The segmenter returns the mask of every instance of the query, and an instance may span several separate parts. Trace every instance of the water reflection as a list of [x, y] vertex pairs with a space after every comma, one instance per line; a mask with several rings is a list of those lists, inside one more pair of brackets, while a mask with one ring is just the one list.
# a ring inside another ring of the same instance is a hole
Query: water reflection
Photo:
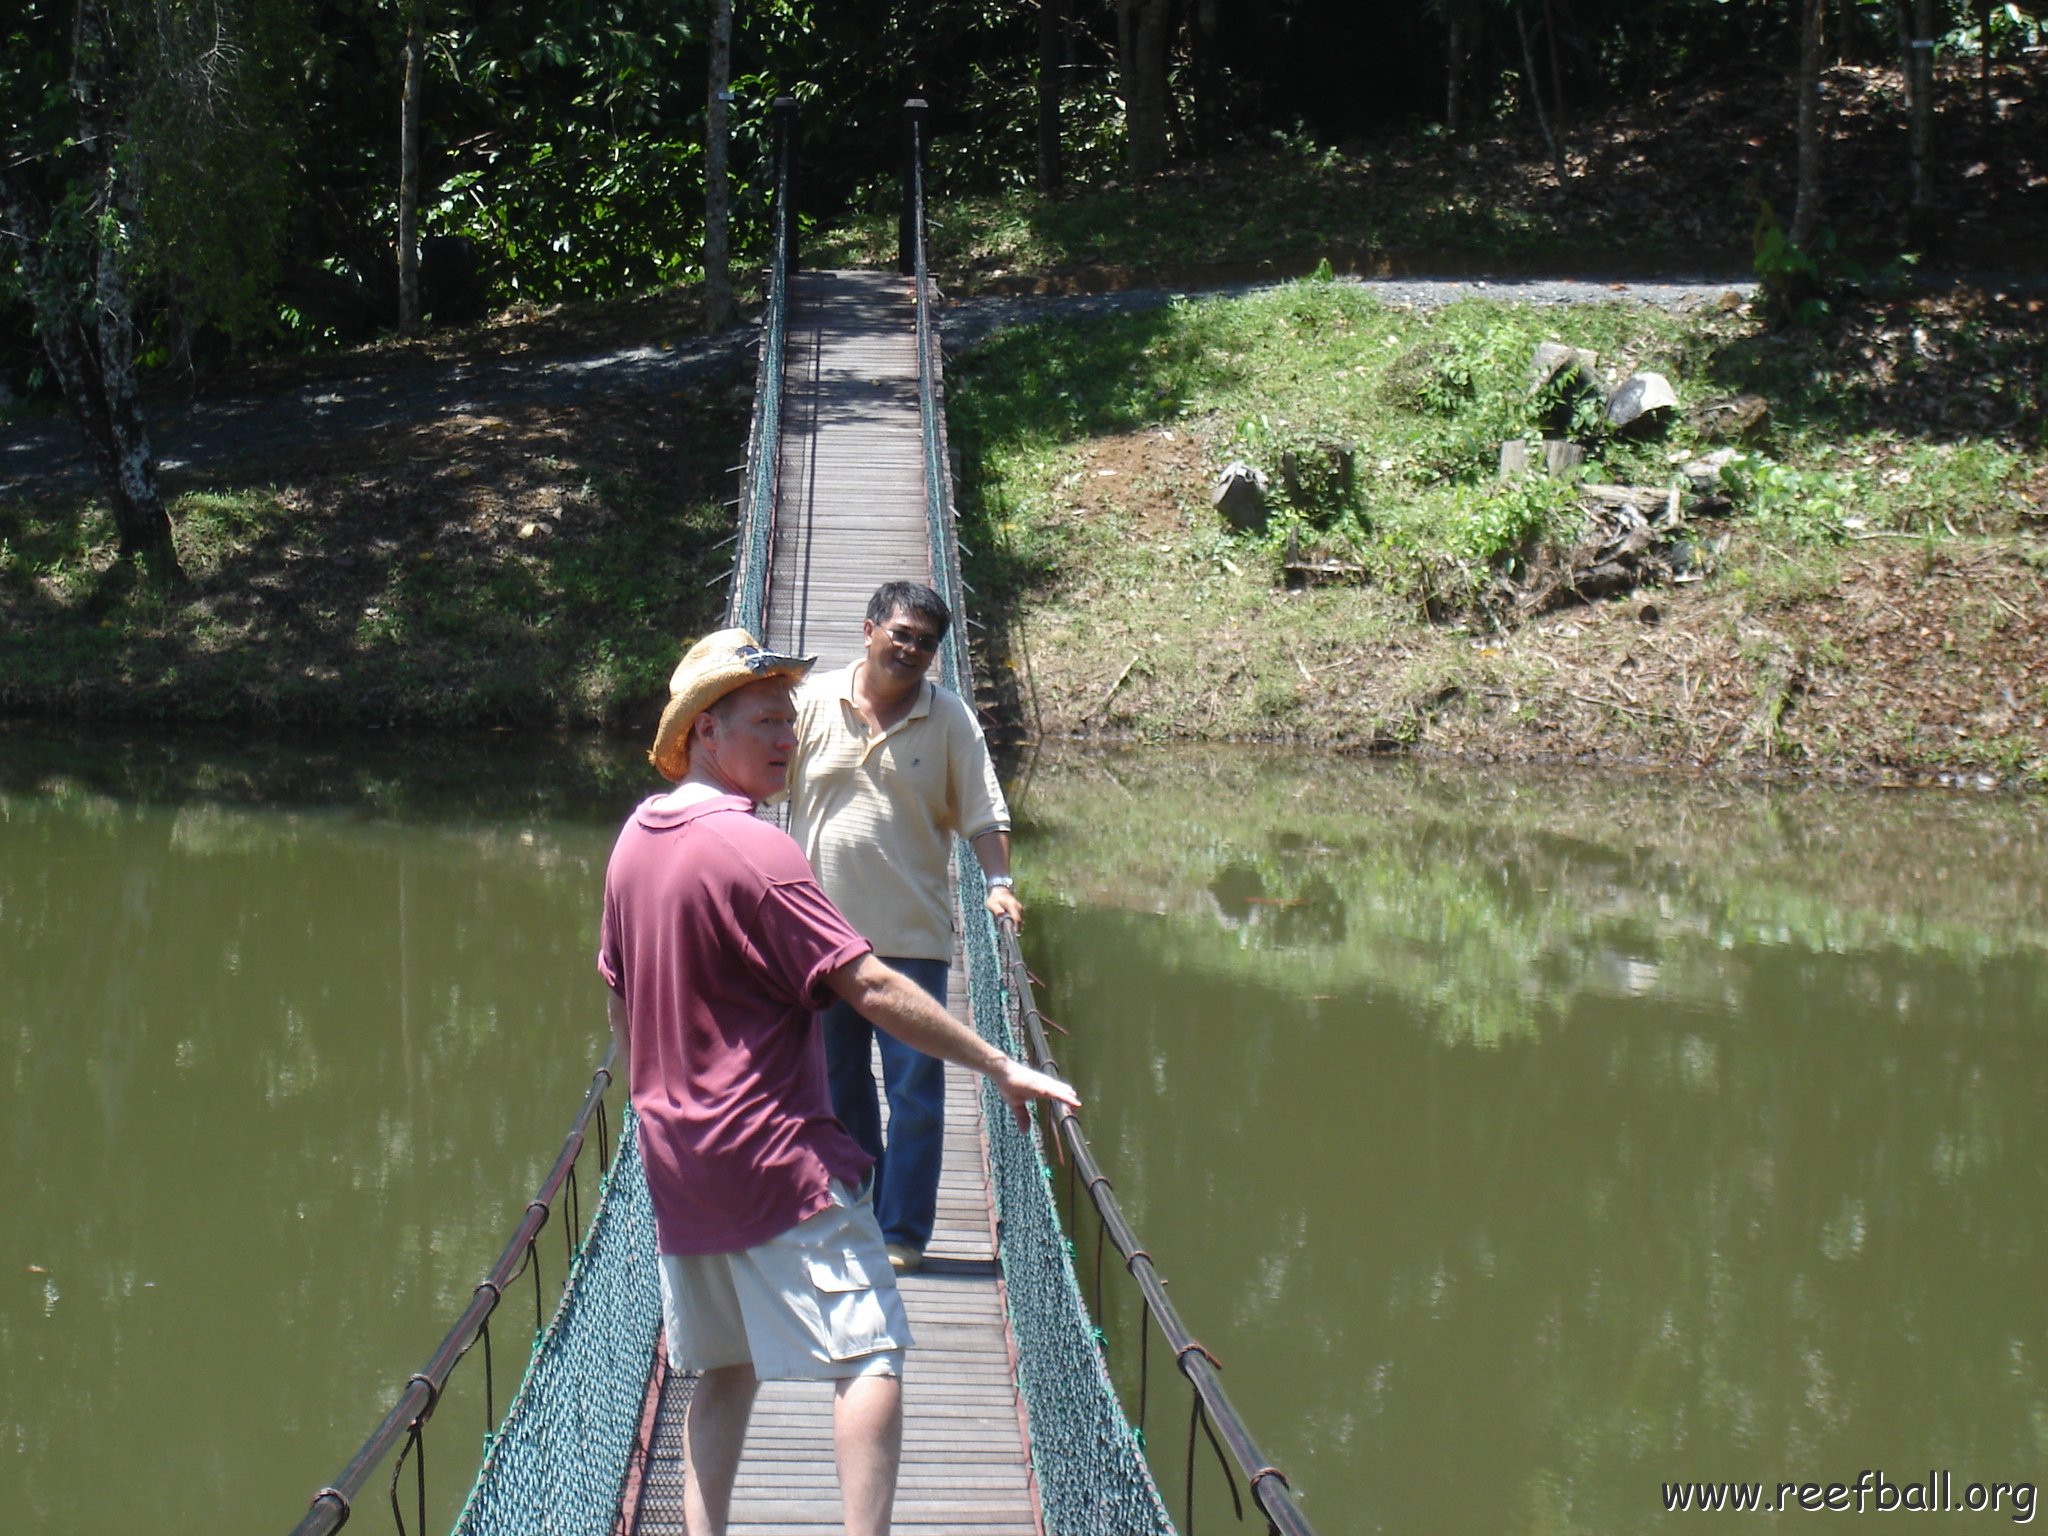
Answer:
[[[2048, 1197], [2040, 1000], [2048, 983], [2048, 824], [2038, 803], [1814, 790], [1758, 790], [1155, 754], [1040, 762], [1023, 793], [1030, 950], [1089, 1106], [1087, 1124], [1126, 1205], [1270, 1455], [1291, 1472], [1322, 1529], [1634, 1530], [1660, 1517], [1659, 1484], [1682, 1479], [1851, 1480], [1868, 1466], [1900, 1482], [1941, 1467], [1969, 1480], [2034, 1479], [2048, 1442], [2040, 1217]], [[1166, 1479], [1178, 1484], [1181, 1429], [1162, 1427]]]
[[[425, 770], [402, 753], [170, 752], [153, 745], [54, 743], [13, 733], [0, 738], [0, 1034], [8, 1168], [0, 1315], [0, 1501], [20, 1528], [57, 1533], [287, 1529], [362, 1439], [468, 1298], [555, 1152], [604, 1039], [602, 995], [592, 972], [596, 896], [615, 818], [602, 804], [611, 777], [632, 775], [628, 754], [590, 753], [601, 773], [562, 771], [582, 748], [453, 756]], [[483, 1408], [464, 1403], [438, 1455], [436, 1504], [463, 1492]]]

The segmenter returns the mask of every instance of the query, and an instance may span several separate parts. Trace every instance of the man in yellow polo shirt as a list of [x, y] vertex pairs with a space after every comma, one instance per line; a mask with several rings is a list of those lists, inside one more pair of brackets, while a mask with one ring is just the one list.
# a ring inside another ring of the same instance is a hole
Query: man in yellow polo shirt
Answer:
[[[798, 754], [789, 778], [790, 833], [805, 853], [825, 893], [886, 962], [908, 975], [943, 1005], [955, 939], [951, 849], [955, 834], [968, 839], [985, 874], [988, 910], [1022, 924], [1009, 870], [1009, 814], [984, 738], [967, 703], [926, 676], [950, 624], [950, 611], [935, 591], [916, 582], [890, 582], [875, 591], [863, 625], [863, 657], [848, 667], [810, 679], [799, 693]], [[875, 1209], [895, 1268], [918, 1269], [933, 1231], [943, 1146], [943, 1064], [883, 1034], [878, 1038], [891, 1121], [885, 1147], [871, 1059], [875, 1030], [855, 1011], [836, 1002], [822, 1016], [833, 1108], [859, 1145], [878, 1161]]]

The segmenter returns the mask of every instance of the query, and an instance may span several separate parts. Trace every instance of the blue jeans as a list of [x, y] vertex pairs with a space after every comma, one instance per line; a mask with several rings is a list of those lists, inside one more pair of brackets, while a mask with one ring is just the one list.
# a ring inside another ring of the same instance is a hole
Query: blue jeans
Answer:
[[[943, 1148], [945, 1083], [943, 1063], [875, 1029], [846, 1002], [837, 999], [821, 1016], [833, 1109], [858, 1144], [876, 1159], [874, 1208], [886, 1241], [923, 1250], [929, 1243], [934, 1226]], [[947, 994], [948, 961], [882, 957], [944, 1006]], [[871, 1063], [871, 1040], [878, 1040], [890, 1116], [887, 1147], [883, 1143], [879, 1099]]]

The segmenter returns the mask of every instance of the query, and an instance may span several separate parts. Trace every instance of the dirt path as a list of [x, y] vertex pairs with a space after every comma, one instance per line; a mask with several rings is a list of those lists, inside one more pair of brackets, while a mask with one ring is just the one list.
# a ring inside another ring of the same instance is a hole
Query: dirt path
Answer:
[[[759, 332], [749, 323], [712, 338], [613, 347], [554, 357], [472, 355], [405, 369], [336, 374], [266, 392], [160, 403], [151, 413], [150, 430], [161, 470], [200, 472], [306, 450], [312, 437], [338, 440], [378, 428], [518, 407], [556, 409], [612, 397], [639, 397], [686, 391], [739, 365], [753, 350]], [[1751, 291], [1747, 281], [1621, 282], [1597, 280], [1345, 279], [1370, 289], [1386, 303], [1435, 307], [1475, 296], [1536, 305], [1572, 305], [1626, 300], [1680, 311]], [[1139, 289], [1097, 294], [968, 297], [948, 303], [942, 321], [947, 351], [956, 356], [1002, 328], [1056, 315], [1102, 315], [1155, 308], [1181, 296], [1251, 292], [1256, 283], [1197, 290]], [[86, 487], [92, 471], [70, 420], [53, 418], [0, 428], [0, 496]]]

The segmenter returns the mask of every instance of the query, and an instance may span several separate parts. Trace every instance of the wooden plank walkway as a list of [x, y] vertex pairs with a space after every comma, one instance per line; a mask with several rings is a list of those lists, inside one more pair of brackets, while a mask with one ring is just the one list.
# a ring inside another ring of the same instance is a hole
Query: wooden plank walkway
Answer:
[[[856, 660], [867, 598], [886, 579], [930, 580], [911, 279], [878, 272], [809, 272], [793, 281], [789, 315], [778, 502], [764, 645], [818, 656], [821, 670]], [[895, 1511], [895, 1530], [971, 1536], [1042, 1536], [994, 1247], [992, 1209], [975, 1074], [948, 1066], [945, 1153], [937, 1223], [925, 1270], [900, 1282], [917, 1342], [906, 1365], [904, 1456]], [[788, 1536], [841, 1529], [839, 1493], [832, 1456], [830, 1384], [768, 1383], [757, 1401], [735, 1493], [731, 1536]], [[680, 1531], [680, 1386], [672, 1384], [657, 1416], [637, 1530], [657, 1536]], [[957, 953], [949, 992], [955, 1016], [965, 1018], [966, 985]]]

